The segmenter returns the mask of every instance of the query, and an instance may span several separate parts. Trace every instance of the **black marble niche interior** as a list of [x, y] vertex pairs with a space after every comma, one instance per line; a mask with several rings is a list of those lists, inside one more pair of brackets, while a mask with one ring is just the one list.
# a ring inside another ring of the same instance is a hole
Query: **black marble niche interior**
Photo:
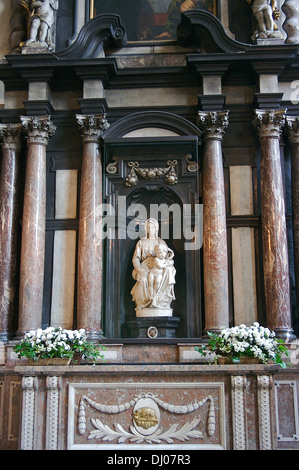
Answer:
[[[140, 236], [144, 236], [143, 221], [135, 221], [139, 214], [128, 211], [132, 204], [142, 204], [146, 209], [146, 217], [153, 216], [149, 209], [154, 205], [166, 204], [168, 208], [175, 203], [183, 215], [183, 204], [190, 204], [191, 210], [192, 230], [194, 230], [194, 214], [195, 204], [200, 204], [201, 200], [200, 170], [198, 162], [198, 137], [151, 138], [147, 139], [135, 138], [109, 140], [105, 142], [103, 163], [104, 177], [104, 202], [112, 207], [115, 217], [111, 219], [112, 225], [115, 221], [115, 235], [113, 239], [110, 234], [104, 241], [104, 259], [103, 328], [105, 338], [124, 338], [133, 337], [128, 327], [128, 323], [136, 318], [133, 301], [130, 292], [135, 282], [132, 277], [133, 266], [132, 261], [135, 246]], [[182, 238], [175, 238], [178, 234], [173, 231], [173, 213], [169, 211], [169, 218], [162, 213], [156, 213], [159, 224], [169, 225], [169, 237], [162, 237], [175, 254], [174, 263], [176, 270], [175, 300], [172, 302], [173, 316], [180, 319], [176, 337], [183, 338], [200, 337], [202, 332], [201, 279], [201, 260], [202, 250], [184, 250], [184, 243], [188, 240], [184, 239], [183, 225], [181, 225]], [[177, 176], [176, 184], [167, 184], [163, 178], [145, 179], [139, 176], [136, 186], [127, 186], [126, 180], [131, 168], [128, 164], [136, 161], [140, 168], [166, 168], [168, 160], [177, 162], [174, 168]], [[136, 240], [129, 235], [128, 228], [132, 222], [136, 229]]]

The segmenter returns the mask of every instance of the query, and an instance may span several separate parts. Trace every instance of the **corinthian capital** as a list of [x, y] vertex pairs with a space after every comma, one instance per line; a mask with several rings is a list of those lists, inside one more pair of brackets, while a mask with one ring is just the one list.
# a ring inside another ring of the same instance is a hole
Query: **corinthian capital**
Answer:
[[28, 144], [29, 143], [36, 143], [47, 146], [50, 139], [54, 134], [56, 130], [56, 128], [51, 121], [49, 116], [33, 117], [21, 116], [21, 120], [23, 128], [24, 128]]
[[299, 143], [299, 118], [297, 117], [287, 117], [286, 120], [286, 127], [285, 125], [286, 132], [290, 142], [293, 144], [295, 143]]
[[78, 125], [84, 142], [98, 142], [98, 139], [109, 126], [105, 114], [98, 115], [76, 115]]
[[16, 149], [19, 144], [22, 127], [21, 124], [0, 124], [0, 139], [2, 143], [3, 148], [7, 148]]
[[205, 112], [199, 111], [197, 117], [197, 125], [199, 129], [203, 132], [205, 138], [207, 139], [211, 138], [216, 139], [222, 139], [229, 124], [228, 111], [212, 112]]
[[254, 124], [260, 138], [268, 137], [275, 138], [279, 139], [281, 135], [282, 129], [285, 123], [286, 113], [286, 109], [280, 109], [276, 110], [255, 110]]

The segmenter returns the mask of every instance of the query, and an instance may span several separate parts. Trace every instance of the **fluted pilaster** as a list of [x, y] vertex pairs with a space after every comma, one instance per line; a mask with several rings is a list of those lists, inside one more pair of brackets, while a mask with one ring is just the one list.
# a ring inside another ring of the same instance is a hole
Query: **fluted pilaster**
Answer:
[[77, 316], [77, 327], [87, 329], [90, 338], [96, 340], [102, 338], [101, 320], [102, 298], [102, 240], [100, 232], [102, 193], [102, 164], [98, 146], [100, 136], [109, 125], [104, 114], [99, 115], [77, 115], [77, 120], [81, 133], [83, 141], [83, 149], [80, 196], [79, 229], [78, 258], [78, 271]]
[[279, 141], [285, 121], [285, 110], [255, 110], [255, 118], [254, 122], [260, 141], [261, 165], [261, 191], [262, 213], [262, 225], [264, 280], [267, 323], [268, 327], [274, 330], [278, 336], [287, 340], [293, 338], [291, 323], [289, 268], [284, 194], [281, 165]]
[[204, 280], [205, 318], [205, 331], [218, 331], [222, 328], [229, 326], [228, 277], [227, 237], [224, 180], [222, 150], [222, 139], [229, 123], [228, 112], [223, 112], [198, 112], [197, 123], [198, 127], [202, 130], [204, 138], [203, 173], [203, 258]]

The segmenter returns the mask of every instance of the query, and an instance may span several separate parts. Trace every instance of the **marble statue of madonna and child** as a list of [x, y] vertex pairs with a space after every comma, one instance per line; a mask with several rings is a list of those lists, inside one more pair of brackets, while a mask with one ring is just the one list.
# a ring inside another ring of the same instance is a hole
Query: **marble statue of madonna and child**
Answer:
[[145, 233], [145, 237], [140, 239], [136, 245], [132, 261], [134, 268], [132, 275], [136, 282], [131, 291], [132, 299], [135, 303], [136, 307], [135, 309], [137, 317], [151, 317], [172, 316], [171, 302], [175, 299], [174, 291], [175, 277], [176, 271], [174, 265], [174, 252], [167, 246], [166, 242], [158, 237], [159, 224], [156, 219], [150, 218], [144, 223]]

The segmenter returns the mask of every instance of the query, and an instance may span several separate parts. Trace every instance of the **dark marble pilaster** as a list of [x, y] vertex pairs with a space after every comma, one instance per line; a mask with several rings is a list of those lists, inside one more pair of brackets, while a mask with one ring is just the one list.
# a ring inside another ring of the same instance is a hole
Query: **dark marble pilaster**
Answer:
[[77, 328], [86, 328], [90, 339], [97, 340], [102, 337], [101, 321], [102, 301], [102, 239], [99, 232], [100, 228], [102, 196], [102, 164], [98, 146], [100, 136], [109, 125], [104, 114], [99, 115], [77, 115], [77, 119], [83, 140], [83, 149], [80, 196], [79, 227], [78, 257], [77, 298]]
[[20, 275], [19, 316], [19, 322], [17, 336], [23, 335], [27, 330], [41, 328], [43, 293], [45, 238], [46, 204], [46, 148], [50, 138], [54, 133], [56, 129], [50, 120], [49, 116], [43, 117], [21, 117], [22, 124], [26, 133], [27, 143], [27, 155], [22, 226], [21, 260]]
[[20, 144], [21, 124], [0, 124], [0, 138], [2, 145], [2, 160], [0, 178], [0, 340], [7, 341], [13, 337], [14, 318], [16, 310], [16, 293], [18, 250], [18, 236], [19, 232], [18, 227], [19, 205], [18, 201], [19, 191], [19, 160]]
[[287, 117], [286, 122], [286, 127], [287, 135], [289, 140], [291, 152], [291, 171], [292, 201], [292, 213], [293, 231], [294, 247], [295, 269], [296, 286], [297, 306], [299, 303], [299, 183], [298, 185], [299, 179], [299, 117]]
[[222, 139], [229, 122], [227, 110], [222, 112], [198, 112], [197, 125], [202, 130], [204, 138], [203, 177], [203, 258], [204, 280], [205, 318], [205, 331], [209, 331], [216, 332], [229, 325], [228, 275], [227, 239], [225, 199], [222, 148]]
[[255, 110], [255, 118], [254, 122], [260, 141], [261, 165], [262, 231], [263, 246], [264, 274], [267, 326], [276, 332], [277, 336], [286, 340], [293, 339], [293, 334], [291, 324], [290, 293], [289, 272], [287, 238], [284, 195], [279, 144], [282, 128], [285, 122], [285, 110]]

